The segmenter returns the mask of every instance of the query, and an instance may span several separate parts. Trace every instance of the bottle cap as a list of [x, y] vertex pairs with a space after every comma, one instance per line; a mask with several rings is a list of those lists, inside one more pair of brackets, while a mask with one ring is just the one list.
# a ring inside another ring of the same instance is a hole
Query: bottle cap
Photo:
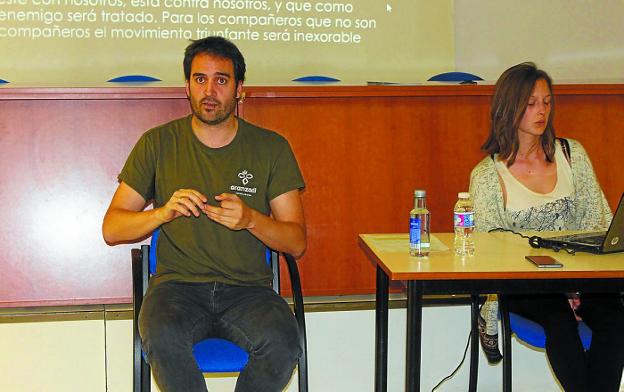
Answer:
[[463, 199], [469, 199], [470, 197], [470, 193], [468, 192], [459, 192], [458, 194], [458, 198]]
[[415, 190], [414, 192], [414, 196], [417, 197], [425, 197], [426, 195], [426, 191], [424, 190]]

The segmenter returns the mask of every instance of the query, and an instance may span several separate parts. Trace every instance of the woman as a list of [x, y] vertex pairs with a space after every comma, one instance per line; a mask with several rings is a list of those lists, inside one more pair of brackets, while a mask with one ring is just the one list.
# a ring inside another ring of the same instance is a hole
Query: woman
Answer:
[[[554, 102], [551, 78], [532, 63], [523, 63], [507, 69], [497, 81], [490, 114], [491, 120], [490, 133], [482, 148], [488, 155], [472, 170], [470, 188], [474, 203], [476, 231], [487, 231], [498, 228], [516, 231], [606, 230], [612, 217], [607, 201], [598, 183], [590, 161], [582, 145], [574, 140], [557, 139], [553, 128]], [[565, 391], [618, 391], [624, 365], [624, 308], [618, 295], [603, 294], [583, 295], [571, 303], [565, 294], [543, 295], [507, 296], [509, 310], [542, 325], [546, 335], [546, 352], [553, 371]], [[577, 317], [581, 317], [593, 331], [592, 345], [588, 353], [584, 352], [577, 330]], [[576, 315], [572, 309], [571, 304], [576, 306]], [[483, 308], [488, 309], [490, 302]]]

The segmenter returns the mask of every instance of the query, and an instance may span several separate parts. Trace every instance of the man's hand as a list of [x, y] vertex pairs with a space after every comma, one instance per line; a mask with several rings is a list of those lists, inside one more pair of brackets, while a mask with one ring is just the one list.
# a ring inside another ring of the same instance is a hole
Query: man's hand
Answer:
[[305, 221], [299, 191], [295, 189], [281, 194], [270, 201], [272, 216], [266, 215], [250, 207], [235, 194], [223, 193], [214, 197], [220, 203], [220, 207], [205, 205], [203, 211], [208, 218], [232, 230], [247, 230], [268, 247], [275, 250], [286, 252], [296, 257], [300, 257], [306, 249], [306, 238]]
[[208, 200], [206, 196], [199, 192], [193, 189], [180, 189], [174, 193], [165, 205], [157, 209], [156, 214], [157, 218], [163, 222], [161, 223], [167, 223], [181, 216], [192, 216], [199, 217], [202, 212], [204, 212]]
[[111, 245], [141, 240], [163, 224], [182, 216], [192, 216], [199, 217], [203, 211], [208, 200], [206, 196], [193, 189], [181, 189], [173, 193], [167, 203], [161, 207], [144, 211], [147, 201], [134, 189], [122, 181], [119, 185], [104, 218], [102, 230], [105, 241]]
[[227, 227], [233, 230], [252, 229], [255, 225], [253, 219], [256, 211], [246, 205], [237, 195], [228, 193], [223, 193], [214, 197], [216, 200], [220, 202], [220, 207], [211, 206], [206, 204], [203, 210], [210, 219]]

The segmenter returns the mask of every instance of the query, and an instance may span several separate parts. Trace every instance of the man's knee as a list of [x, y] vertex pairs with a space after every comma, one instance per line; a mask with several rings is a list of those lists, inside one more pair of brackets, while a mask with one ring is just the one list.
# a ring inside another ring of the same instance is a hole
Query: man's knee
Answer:
[[279, 342], [275, 346], [281, 350], [281, 354], [285, 360], [289, 359], [296, 360], [301, 356], [303, 347], [302, 349], [300, 334], [296, 324], [294, 327], [286, 328], [282, 329], [280, 338], [275, 340]]
[[274, 322], [267, 326], [264, 332], [264, 344], [258, 347], [257, 354], [264, 356], [270, 357], [271, 361], [286, 362], [295, 362], [301, 356], [303, 348], [302, 349], [301, 337], [299, 329], [293, 314], [290, 312], [284, 317], [278, 317]]

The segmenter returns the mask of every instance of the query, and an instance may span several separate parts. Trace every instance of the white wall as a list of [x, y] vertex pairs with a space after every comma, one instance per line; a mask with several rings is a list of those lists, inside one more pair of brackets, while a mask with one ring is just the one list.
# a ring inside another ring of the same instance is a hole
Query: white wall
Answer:
[[94, 391], [105, 391], [106, 382], [105, 363], [104, 325], [102, 320], [83, 320], [79, 321], [67, 321], [33, 322], [0, 324], [0, 392], [31, 392], [48, 391], [53, 392]]
[[510, 66], [525, 61], [535, 61], [538, 66], [547, 71], [557, 83], [574, 80], [593, 81], [619, 79], [620, 83], [624, 81], [624, 1], [614, 0], [455, 0], [454, 16], [455, 56], [455, 70], [474, 73], [487, 80], [496, 80], [501, 73]]
[[[0, 323], [0, 392], [32, 392], [36, 391], [57, 392], [87, 391], [94, 392], [131, 392], [132, 374], [132, 320], [115, 320], [109, 318], [106, 323], [106, 358], [104, 351], [104, 322], [100, 320], [62, 321], [27, 323]], [[374, 311], [355, 311], [307, 313], [309, 368], [310, 392], [323, 391], [357, 392], [374, 390]], [[422, 391], [429, 391], [438, 381], [451, 372], [460, 361], [468, 336], [470, 315], [468, 306], [428, 307], [423, 310]], [[560, 391], [551, 375], [544, 353], [526, 348], [514, 341], [514, 391]], [[401, 391], [404, 385], [405, 330], [405, 309], [390, 310], [388, 391]], [[501, 391], [502, 379], [502, 365], [490, 366], [481, 354], [479, 370], [479, 392]], [[468, 383], [469, 357], [458, 374], [437, 391], [443, 392], [466, 392]], [[235, 377], [224, 378], [207, 378], [207, 384], [212, 392], [228, 392], [233, 390]], [[287, 392], [298, 391], [295, 376]]]
[[[309, 329], [310, 381], [311, 391], [372, 391], [374, 384], [374, 311], [351, 311], [331, 313], [311, 313], [307, 315]], [[446, 307], [426, 307], [423, 311], [421, 391], [429, 391], [460, 363], [467, 340], [470, 326], [470, 309], [467, 305]], [[514, 391], [560, 391], [552, 377], [543, 353], [514, 344], [515, 376]], [[388, 392], [404, 390], [405, 347], [405, 323], [406, 313], [404, 309], [390, 310], [389, 344]], [[484, 355], [480, 355], [478, 391], [500, 391], [502, 387], [502, 366], [488, 366]], [[437, 390], [445, 392], [463, 392], [467, 390], [469, 370], [469, 352], [463, 366], [455, 376]]]

